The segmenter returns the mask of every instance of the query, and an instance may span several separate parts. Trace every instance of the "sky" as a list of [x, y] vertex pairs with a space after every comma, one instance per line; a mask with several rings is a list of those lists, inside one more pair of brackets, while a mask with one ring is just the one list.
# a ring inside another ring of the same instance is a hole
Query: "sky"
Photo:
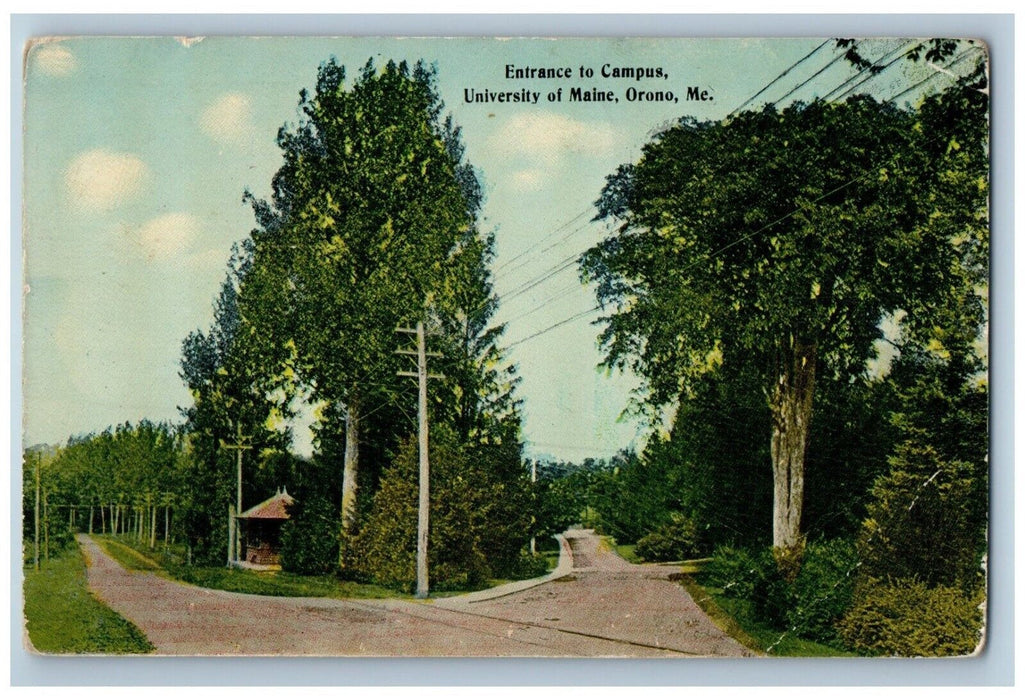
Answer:
[[[611, 233], [604, 223], [591, 221], [604, 180], [620, 164], [637, 160], [645, 143], [681, 116], [721, 120], [818, 46], [823, 39], [314, 39], [213, 37], [190, 42], [167, 38], [82, 38], [38, 43], [26, 54], [24, 126], [24, 444], [53, 443], [129, 420], [181, 420], [178, 408], [192, 401], [178, 374], [182, 339], [193, 329], [208, 329], [232, 244], [246, 237], [255, 224], [242, 192], [269, 196], [271, 178], [282, 162], [274, 137], [284, 123], [296, 123], [299, 90], [314, 87], [318, 65], [332, 55], [353, 73], [368, 60], [423, 60], [436, 65], [440, 95], [461, 130], [467, 158], [477, 169], [487, 195], [480, 226], [496, 236], [495, 287], [502, 303], [494, 321], [507, 323], [508, 359], [519, 367], [524, 413], [523, 435], [529, 455], [574, 460], [642, 447], [650, 429], [623, 413], [639, 383], [634, 375], [602, 370], [594, 290], [580, 283], [576, 265], [564, 263]], [[854, 73], [829, 43], [748, 104], [823, 96]], [[871, 84], [881, 97], [896, 93], [908, 82], [900, 67]], [[477, 102], [473, 95], [538, 92], [537, 102]], [[571, 102], [571, 88], [614, 92], [617, 102]], [[517, 78], [516, 69], [568, 69], [569, 77]], [[629, 101], [630, 90], [673, 93], [675, 100]], [[614, 77], [622, 69], [650, 69], [656, 78]], [[309, 453], [307, 431], [298, 429], [296, 450]], [[898, 45], [876, 42], [871, 48], [878, 56]], [[686, 99], [690, 87], [706, 99]], [[787, 95], [821, 68], [819, 75]]]

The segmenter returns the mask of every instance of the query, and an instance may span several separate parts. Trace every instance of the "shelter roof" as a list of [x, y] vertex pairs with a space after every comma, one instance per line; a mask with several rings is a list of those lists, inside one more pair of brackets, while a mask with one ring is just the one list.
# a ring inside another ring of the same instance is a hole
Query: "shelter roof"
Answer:
[[287, 506], [294, 504], [294, 498], [286, 492], [288, 491], [283, 489], [270, 498], [259, 504], [245, 511], [239, 515], [239, 519], [253, 519], [286, 520], [290, 517], [287, 512]]

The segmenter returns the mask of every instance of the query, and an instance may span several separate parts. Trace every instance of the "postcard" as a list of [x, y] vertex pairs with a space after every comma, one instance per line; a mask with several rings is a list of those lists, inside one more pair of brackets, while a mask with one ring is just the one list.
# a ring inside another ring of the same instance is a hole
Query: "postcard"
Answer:
[[208, 656], [754, 657], [767, 656], [974, 656], [985, 646], [989, 510], [990, 87], [988, 46], [974, 38], [630, 38], [68, 37], [34, 39], [24, 53], [22, 557], [25, 647], [36, 654]]

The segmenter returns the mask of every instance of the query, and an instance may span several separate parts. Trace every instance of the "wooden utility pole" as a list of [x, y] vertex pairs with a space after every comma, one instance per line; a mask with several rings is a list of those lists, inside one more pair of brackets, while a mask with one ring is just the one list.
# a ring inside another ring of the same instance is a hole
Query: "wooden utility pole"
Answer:
[[[536, 460], [532, 459], [531, 462], [531, 479], [533, 495], [536, 495], [537, 467], [536, 464]], [[532, 533], [530, 544], [530, 551], [532, 556], [536, 555], [536, 544], [535, 535]], [[534, 523], [536, 523], [536, 500], [535, 503], [535, 511], [532, 515], [532, 531]]]
[[[244, 450], [252, 449], [252, 445], [243, 443], [244, 440], [250, 440], [253, 436], [243, 436], [241, 430], [241, 424], [236, 425], [236, 440], [235, 444], [229, 444], [222, 440], [221, 444], [222, 448], [237, 451], [236, 467], [237, 475], [236, 501], [234, 513], [236, 518], [242, 511], [242, 454]], [[229, 545], [229, 561], [238, 561], [241, 545], [241, 529], [236, 526], [231, 531]]]
[[39, 571], [40, 547], [40, 501], [41, 481], [40, 472], [41, 454], [37, 454], [35, 468], [35, 497], [34, 520], [34, 566], [35, 570]]
[[[429, 597], [428, 550], [430, 477], [429, 476], [429, 432], [427, 408], [427, 382], [428, 378], [443, 379], [443, 375], [429, 375], [427, 366], [426, 335], [423, 322], [418, 321], [415, 329], [397, 328], [396, 332], [407, 333], [415, 333], [417, 342], [417, 351], [397, 350], [397, 354], [417, 355], [417, 373], [398, 371], [399, 376], [415, 377], [418, 381], [418, 440], [419, 462], [419, 487], [417, 549], [417, 577], [416, 598], [425, 598]], [[440, 356], [440, 353], [429, 353], [433, 356]]]

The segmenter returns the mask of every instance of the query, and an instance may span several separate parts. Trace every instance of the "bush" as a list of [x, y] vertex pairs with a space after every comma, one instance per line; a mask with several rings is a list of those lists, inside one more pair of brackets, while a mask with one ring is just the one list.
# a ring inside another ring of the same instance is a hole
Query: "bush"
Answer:
[[282, 569], [294, 573], [312, 575], [329, 573], [337, 569], [339, 549], [340, 517], [337, 507], [324, 496], [312, 490], [308, 490], [302, 499], [298, 499], [288, 508], [290, 519], [282, 526], [281, 559]]
[[929, 587], [923, 582], [910, 579], [901, 579], [885, 582], [871, 578], [859, 586], [854, 594], [852, 607], [837, 625], [840, 636], [851, 648], [865, 654], [896, 656], [936, 656], [969, 655], [978, 649], [982, 640], [983, 613], [980, 607], [984, 593], [981, 586], [970, 596], [957, 587], [939, 586]]
[[850, 540], [837, 539], [807, 545], [802, 566], [791, 587], [791, 604], [787, 612], [787, 624], [798, 636], [828, 644], [838, 642], [835, 624], [851, 606], [853, 593], [853, 577], [858, 561], [856, 548]]
[[724, 595], [736, 598], [752, 600], [756, 590], [764, 576], [764, 556], [753, 554], [749, 549], [722, 546], [715, 549], [711, 560], [705, 568], [706, 579], [709, 584], [722, 590]]
[[829, 644], [838, 642], [834, 624], [851, 606], [853, 582], [852, 576], [857, 564], [856, 549], [851, 541], [838, 539], [806, 545], [800, 569], [791, 581], [783, 573], [770, 547], [755, 552], [722, 546], [716, 550], [706, 570], [710, 583], [723, 589], [725, 595], [751, 601], [754, 613], [759, 620], [777, 629], [786, 629], [801, 637]]
[[642, 538], [636, 542], [636, 554], [648, 561], [678, 561], [697, 557], [702, 554], [698, 528], [692, 519], [678, 516]]
[[513, 572], [514, 579], [528, 579], [540, 577], [548, 573], [548, 562], [546, 557], [541, 555], [531, 555], [528, 553], [522, 553], [516, 566]]
[[[481, 588], [492, 578], [508, 576], [518, 565], [521, 550], [529, 538], [529, 510], [521, 505], [527, 493], [519, 486], [528, 484], [517, 461], [512, 464], [519, 481], [500, 479], [494, 452], [464, 449], [456, 443], [453, 435], [440, 426], [435, 431], [431, 445], [431, 508], [428, 563], [431, 590], [441, 590]], [[363, 576], [379, 584], [412, 591], [416, 583], [416, 554], [418, 487], [418, 458], [416, 441], [411, 439], [402, 444], [392, 464], [385, 470], [369, 516], [352, 543], [351, 550], [355, 566]]]

